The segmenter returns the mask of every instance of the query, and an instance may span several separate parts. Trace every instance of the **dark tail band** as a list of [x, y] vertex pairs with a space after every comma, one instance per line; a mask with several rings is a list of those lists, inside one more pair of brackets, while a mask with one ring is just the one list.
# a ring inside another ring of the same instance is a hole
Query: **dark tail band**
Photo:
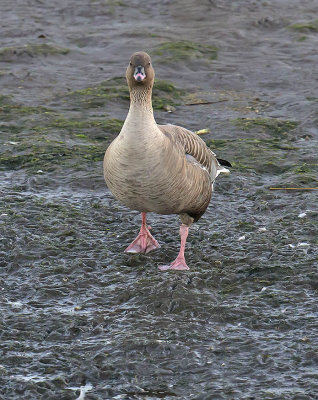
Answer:
[[225, 160], [218, 158], [217, 159], [220, 165], [227, 167], [232, 167], [231, 163]]

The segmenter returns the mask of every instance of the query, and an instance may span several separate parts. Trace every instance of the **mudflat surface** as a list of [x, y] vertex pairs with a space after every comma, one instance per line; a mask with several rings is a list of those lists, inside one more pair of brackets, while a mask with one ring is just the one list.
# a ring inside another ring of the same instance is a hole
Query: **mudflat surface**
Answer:
[[[272, 190], [273, 187], [318, 188], [317, 157], [318, 142], [317, 87], [318, 43], [317, 0], [241, 1], [125, 1], [21, 1], [1, 1], [0, 103], [0, 399], [77, 399], [82, 386], [82, 399], [149, 399], [314, 400], [318, 397], [317, 270], [317, 190]], [[233, 162], [231, 174], [218, 179], [210, 207], [190, 232], [186, 257], [191, 270], [187, 273], [158, 271], [156, 266], [174, 260], [179, 247], [177, 216], [149, 215], [153, 234], [161, 244], [161, 249], [148, 255], [127, 255], [122, 252], [139, 231], [140, 215], [120, 205], [109, 193], [103, 181], [102, 160], [107, 146], [120, 130], [129, 106], [128, 92], [123, 78], [130, 55], [137, 50], [147, 50], [152, 56], [157, 78], [154, 100], [157, 123], [174, 123], [193, 130], [210, 129], [210, 133], [202, 136], [218, 156]]]

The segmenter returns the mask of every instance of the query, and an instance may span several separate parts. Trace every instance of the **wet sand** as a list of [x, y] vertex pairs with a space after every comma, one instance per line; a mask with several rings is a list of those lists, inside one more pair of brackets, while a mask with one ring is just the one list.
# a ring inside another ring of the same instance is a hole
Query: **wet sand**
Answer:
[[[120, 399], [315, 400], [318, 392], [317, 273], [317, 190], [302, 190], [318, 187], [317, 42], [317, 1], [162, 1], [45, 1], [38, 2], [3, 2], [1, 6], [0, 91], [0, 398], [5, 399], [77, 399], [83, 386], [88, 400]], [[157, 79], [154, 100], [157, 123], [174, 123], [194, 130], [207, 129], [211, 132], [201, 136], [218, 155], [234, 164], [230, 175], [218, 179], [210, 206], [200, 221], [190, 230], [186, 256], [190, 272], [159, 272], [157, 266], [175, 259], [179, 245], [177, 216], [149, 215], [152, 232], [162, 247], [149, 255], [127, 255], [122, 252], [139, 231], [140, 216], [115, 201], [103, 182], [102, 159], [107, 146], [120, 130], [129, 106], [128, 93], [123, 76], [130, 56], [137, 49], [151, 53]], [[273, 187], [293, 187], [299, 190], [272, 190]]]

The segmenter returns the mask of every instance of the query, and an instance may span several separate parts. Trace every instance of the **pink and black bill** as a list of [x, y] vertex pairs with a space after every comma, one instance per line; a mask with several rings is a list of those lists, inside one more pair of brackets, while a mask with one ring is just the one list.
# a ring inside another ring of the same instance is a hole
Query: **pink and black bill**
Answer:
[[143, 66], [138, 66], [135, 68], [134, 75], [133, 73], [134, 79], [138, 82], [139, 82], [143, 81], [146, 77], [145, 71]]

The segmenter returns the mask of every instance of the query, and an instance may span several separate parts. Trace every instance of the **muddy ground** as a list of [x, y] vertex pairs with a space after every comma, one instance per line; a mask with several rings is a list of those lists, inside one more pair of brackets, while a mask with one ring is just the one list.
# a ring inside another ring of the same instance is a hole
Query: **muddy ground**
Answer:
[[[75, 0], [5, 1], [1, 3], [0, 91], [0, 356], [0, 399], [77, 399], [82, 386], [82, 398], [90, 400], [118, 399], [309, 400], [318, 397], [317, 248], [317, 191], [305, 188], [318, 188], [317, 161], [318, 136], [317, 93], [318, 37], [317, 0], [242, 1], [172, 0], [93, 1]], [[219, 178], [210, 207], [189, 235], [186, 257], [191, 270], [187, 272], [159, 272], [156, 266], [173, 260], [179, 248], [177, 216], [149, 215], [153, 234], [162, 245], [161, 249], [148, 255], [127, 255], [122, 252], [139, 231], [140, 216], [115, 201], [103, 183], [102, 160], [106, 147], [120, 130], [129, 106], [128, 93], [123, 76], [131, 53], [138, 50], [148, 51], [152, 56], [157, 78], [154, 100], [156, 118], [159, 123], [175, 123], [193, 130], [209, 129], [202, 137], [219, 156], [233, 163], [231, 175]], [[287, 187], [299, 190], [272, 190]]]

